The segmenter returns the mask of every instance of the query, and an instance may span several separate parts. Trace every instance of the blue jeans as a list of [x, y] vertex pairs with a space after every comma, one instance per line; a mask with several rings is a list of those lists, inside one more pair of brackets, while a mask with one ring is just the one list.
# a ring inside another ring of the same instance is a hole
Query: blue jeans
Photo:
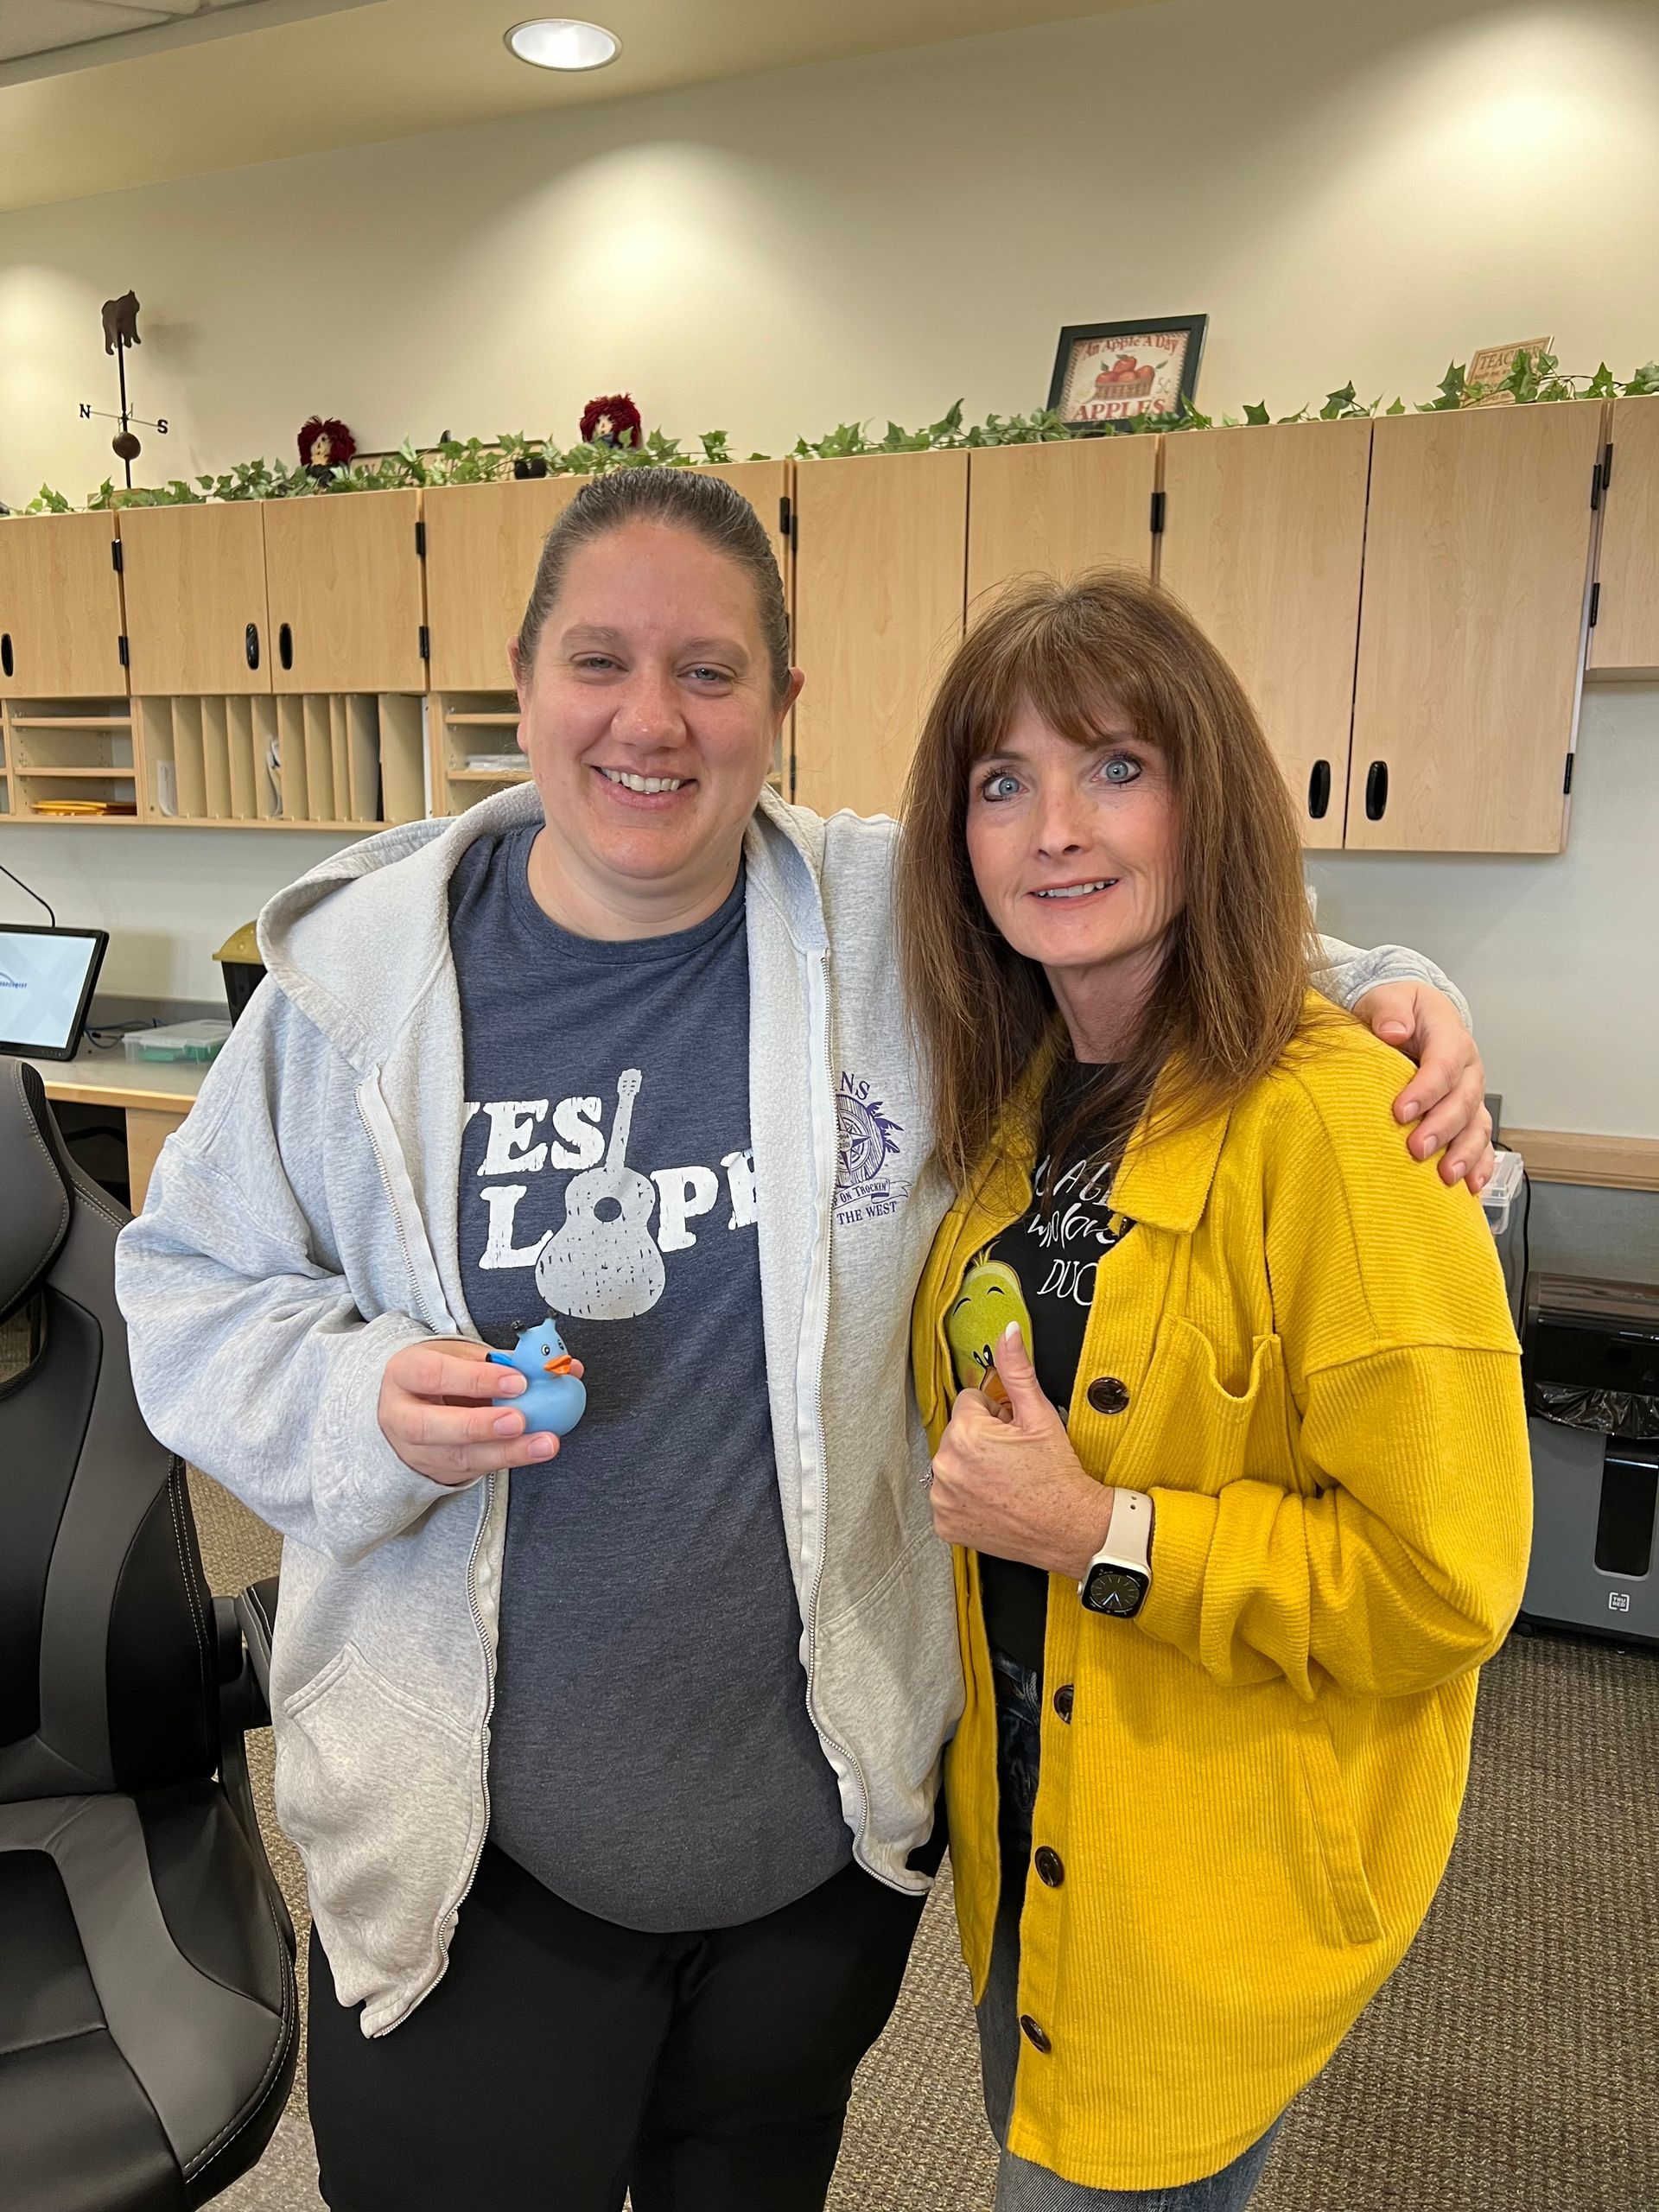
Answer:
[[[1019, 1932], [1037, 1789], [1042, 1691], [1039, 1677], [994, 1650], [997, 1714], [1001, 1887], [988, 1983], [977, 2011], [987, 2118], [1000, 2144], [1005, 2142], [1021, 2045], [1018, 2014]], [[1096, 2190], [1070, 2182], [1003, 2149], [998, 2171], [994, 2212], [1244, 2212], [1263, 2170], [1279, 2122], [1224, 2170], [1192, 2182], [1145, 2190]]]

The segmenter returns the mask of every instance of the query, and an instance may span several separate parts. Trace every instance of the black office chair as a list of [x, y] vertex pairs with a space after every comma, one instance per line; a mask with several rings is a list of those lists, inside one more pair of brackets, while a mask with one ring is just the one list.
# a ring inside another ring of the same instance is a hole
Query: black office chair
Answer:
[[253, 2164], [271, 2137], [294, 2078], [298, 2025], [292, 1926], [263, 1850], [248, 1784], [243, 1733], [268, 1719], [235, 1602], [211, 1598], [204, 1580], [182, 1464], [148, 1434], [137, 1406], [113, 1283], [113, 1243], [128, 1216], [69, 1160], [35, 1071], [0, 1058], [0, 2205], [7, 2212], [173, 2212], [205, 2203]]

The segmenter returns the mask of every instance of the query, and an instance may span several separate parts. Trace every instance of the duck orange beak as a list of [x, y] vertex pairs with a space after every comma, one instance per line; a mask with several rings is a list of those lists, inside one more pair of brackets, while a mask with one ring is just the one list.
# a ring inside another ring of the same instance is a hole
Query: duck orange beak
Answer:
[[574, 1363], [570, 1355], [565, 1354], [544, 1363], [543, 1372], [553, 1375], [564, 1375], [571, 1371]]

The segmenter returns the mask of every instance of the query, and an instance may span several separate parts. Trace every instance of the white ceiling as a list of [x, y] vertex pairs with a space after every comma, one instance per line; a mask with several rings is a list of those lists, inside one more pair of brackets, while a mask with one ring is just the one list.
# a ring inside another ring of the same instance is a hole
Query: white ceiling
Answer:
[[[986, 33], [1155, 4], [1155, 0], [576, 0], [624, 41], [620, 58], [603, 70], [573, 77], [525, 67], [505, 49], [505, 30], [537, 9], [537, 0], [149, 0], [131, 9], [113, 0], [0, 0], [0, 209], [39, 205], [225, 168], [565, 106], [611, 100], [798, 64], [925, 45]], [[152, 19], [106, 44], [116, 18]]]
[[44, 58], [140, 30], [175, 26], [249, 3], [249, 0], [0, 0], [0, 61], [11, 62]]

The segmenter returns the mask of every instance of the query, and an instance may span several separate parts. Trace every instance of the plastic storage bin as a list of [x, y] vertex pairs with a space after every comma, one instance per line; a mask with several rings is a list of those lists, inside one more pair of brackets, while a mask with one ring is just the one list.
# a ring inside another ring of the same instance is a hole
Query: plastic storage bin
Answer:
[[203, 1064], [213, 1062], [231, 1035], [230, 1020], [205, 1019], [137, 1031], [126, 1035], [123, 1040], [124, 1052], [130, 1060], [143, 1062], [191, 1062]]

